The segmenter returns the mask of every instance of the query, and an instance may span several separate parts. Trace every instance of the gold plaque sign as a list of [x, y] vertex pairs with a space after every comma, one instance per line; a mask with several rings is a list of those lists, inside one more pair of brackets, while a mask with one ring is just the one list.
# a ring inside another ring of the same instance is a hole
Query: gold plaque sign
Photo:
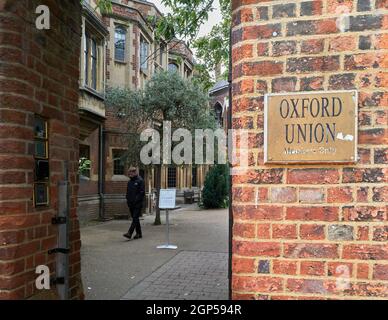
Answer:
[[284, 94], [269, 94], [265, 96], [265, 163], [354, 163], [357, 158], [357, 91], [327, 91], [325, 92], [307, 92]]

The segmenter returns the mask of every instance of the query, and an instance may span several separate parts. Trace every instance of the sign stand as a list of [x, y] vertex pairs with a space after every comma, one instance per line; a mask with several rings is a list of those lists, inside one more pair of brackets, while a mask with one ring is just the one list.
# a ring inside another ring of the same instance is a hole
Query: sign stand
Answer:
[[158, 246], [157, 248], [160, 249], [165, 249], [176, 250], [178, 247], [175, 245], [170, 244], [169, 233], [170, 235], [169, 228], [170, 230], [169, 219], [169, 210], [166, 210], [166, 244]]
[[157, 249], [163, 249], [176, 250], [178, 247], [175, 245], [170, 244], [170, 234], [169, 213], [169, 209], [175, 209], [176, 191], [175, 189], [162, 189], [161, 191], [160, 189], [159, 204], [159, 208], [161, 209], [165, 209], [166, 211], [166, 244], [158, 246]]

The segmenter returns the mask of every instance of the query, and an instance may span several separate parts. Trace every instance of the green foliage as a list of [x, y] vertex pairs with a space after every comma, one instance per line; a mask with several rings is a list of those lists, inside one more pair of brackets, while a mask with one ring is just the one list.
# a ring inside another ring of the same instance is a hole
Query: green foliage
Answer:
[[126, 124], [127, 132], [125, 137], [128, 143], [128, 151], [123, 156], [123, 161], [125, 161], [132, 166], [137, 166], [140, 168], [144, 168], [140, 160], [140, 151], [144, 144], [140, 141], [139, 137], [141, 133], [146, 128], [148, 116], [142, 106], [142, 91], [133, 91], [127, 88], [108, 88], [106, 95], [106, 105], [114, 110], [116, 116], [121, 118]]
[[[112, 4], [111, 0], [96, 0], [96, 9], [99, 9], [101, 13], [108, 13], [112, 12]], [[80, 0], [83, 1], [85, 0]]]
[[175, 37], [183, 38], [196, 49], [196, 56], [199, 62], [196, 68], [196, 81], [202, 84], [203, 88], [207, 90], [211, 88], [217, 80], [221, 80], [215, 78], [216, 68], [220, 65], [224, 68], [225, 72], [220, 76], [227, 80], [229, 63], [229, 51], [231, 20], [231, 0], [219, 0], [221, 10], [222, 20], [216, 25], [213, 28], [209, 34], [203, 37], [197, 38], [198, 32], [202, 24], [208, 20], [209, 12], [213, 11], [214, 0], [200, 1], [202, 0], [162, 0], [163, 4], [169, 7], [173, 13], [159, 19], [156, 25], [156, 33], [159, 37], [163, 37], [167, 41]]
[[205, 179], [204, 188], [202, 192], [202, 201], [201, 206], [207, 209], [224, 208], [228, 207], [229, 185], [229, 169], [227, 165], [216, 165], [211, 168], [207, 174]]
[[188, 79], [184, 79], [177, 73], [172, 73], [167, 71], [163, 71], [157, 73], [148, 81], [142, 94], [142, 107], [144, 111], [150, 119], [154, 119], [160, 122], [165, 121], [171, 121], [173, 128], [184, 128], [190, 130], [206, 128], [213, 128], [213, 124], [210, 120], [212, 117], [208, 107], [208, 99], [207, 95], [199, 85]]
[[91, 166], [91, 160], [90, 160], [86, 158], [80, 158], [79, 161], [79, 170], [78, 168], [79, 175], [88, 176], [90, 172]]
[[[203, 37], [198, 38], [193, 42], [193, 46], [196, 50], [196, 56], [199, 60], [203, 69], [210, 71], [213, 74], [215, 74], [217, 66], [220, 65], [226, 70], [222, 76], [222, 78], [226, 80], [228, 75], [230, 43], [231, 13], [231, 0], [220, 0], [222, 18], [221, 22], [214, 26], [209, 34]], [[211, 79], [212, 80], [218, 81], [220, 79]]]
[[[147, 118], [147, 116], [142, 108], [142, 91], [133, 91], [127, 88], [113, 88], [109, 87], [111, 88], [107, 88], [106, 98], [106, 102], [107, 106], [116, 108], [116, 113], [124, 117], [127, 122], [129, 127], [137, 127], [141, 125]], [[131, 115], [136, 114], [136, 117]]]
[[[117, 110], [120, 114], [124, 114], [128, 122], [128, 140], [129, 144], [126, 156], [128, 164], [141, 167], [140, 154], [142, 148], [147, 142], [140, 142], [140, 133], [147, 127], [151, 127], [152, 122], [162, 123], [164, 121], [170, 121], [173, 130], [179, 128], [184, 128], [192, 132], [196, 129], [203, 129], [208, 128], [213, 130], [216, 126], [215, 118], [208, 107], [208, 99], [207, 95], [199, 85], [192, 81], [183, 79], [178, 73], [173, 73], [166, 71], [162, 71], [154, 74], [152, 78], [147, 82], [144, 89], [135, 92], [127, 89], [117, 88], [109, 90], [107, 96], [106, 103]], [[160, 185], [161, 165], [156, 165], [157, 184], [156, 187], [159, 193]], [[160, 212], [157, 207], [155, 217], [155, 225], [161, 225]], [[163, 128], [154, 127], [160, 132], [160, 137]]]
[[196, 64], [194, 67], [193, 82], [202, 87], [205, 92], [207, 92], [214, 86], [215, 82], [212, 78], [209, 71], [205, 65], [203, 64]]
[[214, 0], [203, 1], [193, 0], [163, 0], [162, 2], [171, 9], [174, 14], [163, 17], [156, 26], [156, 33], [168, 40], [174, 37], [181, 37], [187, 40], [188, 43], [192, 43], [193, 48], [196, 49], [196, 57], [200, 63], [196, 67], [196, 81], [202, 84], [205, 89], [210, 89], [216, 81], [221, 80], [215, 78], [216, 69], [220, 64], [225, 71], [220, 77], [227, 80], [229, 63], [229, 52], [231, 20], [231, 0], [219, 0], [221, 10], [222, 20], [216, 25], [213, 28], [209, 34], [203, 37], [197, 38], [198, 32], [202, 24], [208, 20], [208, 15], [213, 9]]
[[152, 121], [161, 123], [164, 121], [170, 121], [173, 129], [184, 128], [194, 133], [194, 129], [216, 129], [216, 123], [214, 115], [208, 107], [208, 99], [207, 95], [197, 83], [188, 79], [184, 79], [177, 73], [173, 73], [166, 71], [162, 71], [154, 74], [152, 78], [147, 82], [143, 90], [133, 91], [129, 89], [119, 88], [111, 88], [107, 91], [106, 104], [116, 110], [116, 112], [121, 114], [127, 122], [128, 132], [127, 136], [129, 145], [127, 155], [126, 153], [127, 162], [132, 165], [142, 166], [140, 159], [140, 152], [142, 148], [147, 142], [140, 142], [140, 135], [143, 130], [151, 126]]
[[169, 41], [176, 38], [176, 32], [174, 26], [173, 20], [173, 16], [170, 14], [168, 14], [162, 17], [162, 18], [154, 16], [148, 16], [147, 18], [148, 22], [152, 27], [155, 31], [155, 39], [159, 42], [162, 38], [164, 42], [165, 41]]
[[186, 39], [188, 41], [195, 39], [198, 33], [199, 28], [204, 22], [208, 20], [208, 15], [214, 8], [212, 7], [214, 0], [162, 0], [162, 3], [171, 9], [172, 14], [167, 14], [158, 21], [156, 29], [156, 35], [162, 37], [168, 41], [174, 38]]

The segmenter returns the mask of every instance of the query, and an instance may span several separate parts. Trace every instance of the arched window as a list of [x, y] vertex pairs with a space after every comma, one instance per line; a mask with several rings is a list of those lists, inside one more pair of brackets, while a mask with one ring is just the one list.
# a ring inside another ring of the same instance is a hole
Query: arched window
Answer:
[[223, 126], [223, 109], [220, 103], [217, 102], [214, 108], [215, 108], [215, 116], [217, 123], [221, 126]]
[[125, 61], [125, 57], [126, 39], [126, 29], [120, 26], [115, 28], [115, 60], [123, 62]]
[[168, 71], [171, 72], [178, 72], [179, 68], [177, 64], [173, 63], [169, 63], [168, 67]]

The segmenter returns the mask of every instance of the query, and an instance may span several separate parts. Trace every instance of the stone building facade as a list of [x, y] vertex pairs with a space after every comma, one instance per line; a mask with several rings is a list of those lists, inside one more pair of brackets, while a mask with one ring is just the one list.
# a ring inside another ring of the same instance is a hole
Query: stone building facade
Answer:
[[104, 191], [103, 170], [104, 163], [103, 142], [103, 132], [106, 119], [105, 101], [106, 87], [106, 46], [109, 34], [109, 31], [103, 22], [101, 14], [95, 10], [96, 5], [94, 0], [82, 2], [82, 28], [80, 60], [80, 78], [79, 82], [80, 88], [79, 106], [80, 124], [80, 143], [79, 150], [80, 166], [85, 161], [94, 160], [82, 170], [79, 170], [78, 216], [81, 223], [94, 219], [100, 218], [103, 211], [103, 195]]
[[78, 152], [80, 125], [78, 105], [79, 99], [79, 61], [81, 46], [81, 17], [82, 11], [79, 0], [56, 1], [51, 9], [49, 30], [40, 30], [34, 27], [37, 16], [34, 12], [38, 6], [44, 4], [51, 5], [52, 1], [41, 1], [29, 0], [23, 1], [5, 0], [0, 2], [0, 202], [0, 299], [21, 299], [33, 297], [38, 293], [35, 285], [37, 265], [48, 265], [54, 279], [58, 254], [48, 252], [58, 246], [58, 226], [52, 224], [52, 220], [58, 213], [58, 183], [63, 182], [68, 168], [70, 225], [69, 236], [69, 286], [70, 298], [83, 298], [80, 274], [80, 249], [81, 243], [77, 216], [78, 170]]
[[[388, 239], [387, 206], [388, 153], [387, 88], [388, 10], [386, 1], [374, 0], [339, 1], [335, 0], [293, 1], [233, 0], [233, 28], [232, 32], [233, 58], [233, 127], [248, 129], [252, 146], [249, 172], [245, 175], [233, 177], [233, 226], [232, 291], [234, 299], [385, 299], [388, 295]], [[264, 94], [282, 92], [344, 90], [357, 90], [359, 95], [358, 114], [358, 159], [356, 164], [284, 165], [265, 165], [263, 161], [264, 121]]]
[[[109, 87], [116, 87], [127, 88], [134, 90], [142, 88], [157, 70], [170, 70], [178, 73], [185, 78], [189, 78], [193, 75], [194, 63], [193, 54], [184, 42], [176, 40], [167, 43], [163, 41], [156, 41], [148, 18], [162, 16], [155, 4], [145, 1], [129, 1], [125, 0], [113, 2], [113, 13], [102, 16], [98, 14], [88, 15], [90, 8], [95, 8], [95, 0], [84, 1], [84, 20], [94, 27], [94, 33], [99, 32], [99, 44], [105, 47], [98, 56], [101, 60], [101, 67], [97, 70], [105, 73], [97, 78], [101, 82], [99, 92], [89, 86], [81, 87], [80, 106], [81, 110], [81, 131], [80, 158], [88, 158], [91, 162], [90, 169], [80, 175], [79, 203], [79, 213], [81, 225], [95, 219], [129, 216], [125, 198], [126, 186], [128, 181], [127, 172], [128, 166], [125, 162], [124, 155], [128, 148], [128, 124], [126, 120], [127, 115], [116, 109], [104, 105], [105, 89]], [[206, 173], [206, 168], [202, 166], [198, 167], [186, 166], [182, 168], [164, 167], [162, 171], [162, 187], [178, 188], [178, 197], [183, 196], [183, 190], [202, 187]], [[152, 191], [155, 186], [155, 175], [153, 170], [142, 170], [141, 174], [145, 180], [146, 188], [146, 211], [151, 212], [153, 204], [152, 199]], [[82, 47], [81, 62], [81, 75], [85, 72], [84, 47]], [[83, 76], [80, 83], [86, 83]], [[83, 117], [84, 110], [89, 112]], [[89, 65], [92, 60], [89, 56]], [[88, 99], [83, 98], [86, 94]]]

